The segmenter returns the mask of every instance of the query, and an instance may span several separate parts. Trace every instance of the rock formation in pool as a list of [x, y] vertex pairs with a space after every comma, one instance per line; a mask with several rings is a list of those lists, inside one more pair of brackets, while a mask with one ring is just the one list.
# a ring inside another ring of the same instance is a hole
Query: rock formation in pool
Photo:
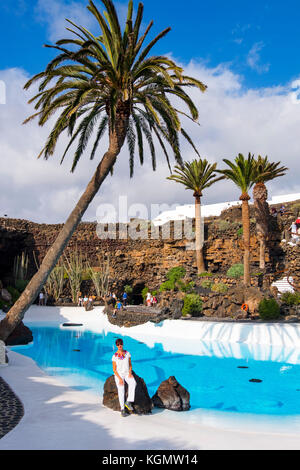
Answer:
[[190, 393], [183, 387], [179, 383], [174, 376], [170, 376], [167, 380], [163, 381], [158, 388], [157, 392], [155, 394], [152, 398], [153, 405], [156, 407], [169, 409], [175, 411], [185, 411], [190, 409]]
[[[136, 375], [134, 371], [132, 373], [135, 379], [136, 383], [135, 396], [135, 400], [133, 404], [134, 413], [141, 414], [147, 414], [151, 413], [153, 406], [151, 399], [148, 392], [147, 387], [143, 379], [137, 375]], [[115, 381], [114, 375], [111, 375], [106, 381], [104, 385], [103, 401], [103, 405], [115, 411], [120, 411], [120, 406], [118, 396], [118, 392], [117, 387]], [[128, 386], [125, 381], [125, 401], [127, 398], [128, 390]]]

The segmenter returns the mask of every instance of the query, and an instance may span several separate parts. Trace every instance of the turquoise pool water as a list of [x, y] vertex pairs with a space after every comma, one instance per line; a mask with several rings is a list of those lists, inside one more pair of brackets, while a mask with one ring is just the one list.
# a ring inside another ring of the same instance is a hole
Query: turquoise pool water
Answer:
[[[205, 349], [201, 341], [193, 341], [194, 354], [185, 354], [165, 351], [162, 343], [157, 343], [151, 348], [144, 343], [123, 335], [125, 349], [131, 352], [134, 371], [146, 381], [150, 397], [154, 394], [162, 381], [172, 375], [191, 393], [191, 409], [204, 409], [216, 411], [274, 415], [300, 415], [300, 350], [285, 351], [279, 347], [275, 352], [276, 360], [263, 360], [258, 358], [274, 357], [274, 347], [262, 346], [255, 348], [244, 345], [240, 348], [241, 357], [237, 358], [227, 350], [223, 357], [214, 357], [215, 344], [205, 342]], [[67, 385], [79, 390], [87, 390], [102, 395], [104, 382], [112, 373], [112, 355], [116, 350], [115, 341], [118, 335], [114, 333], [96, 333], [79, 328], [71, 329], [29, 324], [35, 338], [32, 347], [12, 347], [11, 349], [30, 357], [49, 375], [59, 376]], [[291, 355], [299, 359], [296, 364], [289, 361]], [[218, 351], [223, 349], [219, 342]]]

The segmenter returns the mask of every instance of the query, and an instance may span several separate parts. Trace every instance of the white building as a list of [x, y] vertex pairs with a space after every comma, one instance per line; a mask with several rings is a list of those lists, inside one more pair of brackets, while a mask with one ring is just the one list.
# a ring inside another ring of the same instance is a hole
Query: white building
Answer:
[[[175, 210], [165, 211], [160, 214], [152, 220], [153, 224], [156, 226], [162, 225], [172, 220], [184, 220], [187, 218], [193, 218], [195, 215], [195, 206], [196, 205], [192, 204], [177, 206]], [[227, 209], [232, 206], [239, 205], [241, 204], [241, 201], [235, 201], [225, 202], [207, 205], [201, 205], [201, 216], [204, 217], [215, 216], [219, 216], [223, 210]], [[272, 197], [268, 202], [270, 204], [278, 204], [290, 202], [295, 200], [300, 199], [300, 193], [292, 193], [294, 194], [281, 195]]]

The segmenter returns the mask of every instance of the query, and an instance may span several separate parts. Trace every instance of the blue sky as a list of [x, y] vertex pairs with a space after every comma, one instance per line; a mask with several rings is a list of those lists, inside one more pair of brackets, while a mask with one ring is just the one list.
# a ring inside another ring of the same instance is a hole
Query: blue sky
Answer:
[[[191, 90], [191, 95], [200, 113], [200, 127], [191, 122], [185, 123], [185, 128], [192, 138], [202, 157], [223, 167], [223, 158], [233, 159], [238, 153], [268, 156], [271, 161], [280, 161], [290, 169], [286, 176], [270, 182], [268, 188], [270, 197], [282, 194], [300, 193], [299, 172], [300, 150], [300, 53], [300, 2], [295, 0], [278, 1], [218, 0], [213, 1], [144, 0], [143, 29], [153, 19], [152, 37], [170, 25], [172, 30], [156, 47], [155, 53], [171, 55], [185, 70], [186, 74], [202, 80], [208, 87], [205, 94]], [[23, 86], [32, 75], [43, 70], [56, 52], [43, 47], [45, 43], [51, 44], [70, 33], [66, 32], [66, 17], [95, 31], [93, 16], [86, 10], [87, 0], [0, 0], [0, 22], [2, 39], [0, 43], [0, 147], [1, 169], [0, 212], [13, 217], [52, 223], [64, 221], [81, 195], [92, 175], [99, 160], [90, 161], [88, 153], [80, 161], [75, 172], [71, 175], [72, 148], [61, 166], [59, 162], [68, 141], [67, 135], [62, 137], [52, 158], [47, 161], [36, 158], [51, 130], [51, 122], [41, 129], [35, 120], [23, 127], [22, 122], [33, 111], [27, 101], [34, 94], [34, 90], [24, 91]], [[149, 208], [153, 204], [166, 204], [165, 211], [177, 205], [193, 203], [193, 197], [184, 187], [166, 179], [169, 171], [163, 154], [158, 151], [157, 172], [152, 172], [150, 155], [146, 153], [143, 167], [136, 165], [134, 179], [129, 178], [128, 151], [125, 144], [114, 168], [114, 176], [107, 178], [85, 215], [83, 220], [95, 220], [98, 205], [104, 203], [118, 206], [119, 196], [127, 196], [129, 205], [143, 204]], [[222, 182], [206, 190], [201, 203], [206, 204], [237, 200], [240, 194], [237, 188], [229, 182]], [[181, 150], [184, 159], [190, 161], [197, 156], [190, 146], [182, 142]], [[126, 18], [127, 2], [115, 1], [121, 21]], [[1, 91], [6, 86], [6, 102], [2, 104]], [[105, 139], [97, 157], [101, 158], [106, 147]], [[100, 0], [94, 1], [101, 6]]]
[[[180, 61], [187, 63], [192, 59], [204, 61], [207, 66], [214, 67], [221, 63], [229, 64], [233, 71], [242, 75], [244, 86], [251, 88], [281, 85], [299, 75], [299, 61], [300, 39], [299, 29], [300, 19], [300, 3], [296, 0], [277, 1], [247, 0], [214, 0], [207, 2], [196, 0], [185, 2], [174, 0], [144, 0], [144, 23], [154, 19], [155, 23], [153, 31], [157, 32], [170, 25], [172, 30], [158, 47], [172, 53]], [[0, 3], [0, 22], [2, 37], [7, 38], [0, 46], [1, 68], [22, 67], [31, 74], [38, 72], [46, 65], [52, 53], [41, 46], [45, 43], [49, 43], [49, 32], [51, 25], [42, 1], [34, 0], [5, 0]], [[86, 5], [88, 0], [55, 0], [57, 4], [69, 5], [69, 18], [75, 4]]]

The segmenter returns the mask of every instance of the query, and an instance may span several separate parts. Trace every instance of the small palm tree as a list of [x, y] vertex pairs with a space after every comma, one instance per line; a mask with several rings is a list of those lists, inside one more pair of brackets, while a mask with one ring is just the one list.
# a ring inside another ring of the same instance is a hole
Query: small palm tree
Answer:
[[269, 206], [267, 202], [268, 192], [265, 183], [276, 178], [284, 175], [288, 169], [283, 166], [279, 166], [282, 162], [270, 162], [267, 156], [263, 158], [259, 155], [256, 162], [256, 177], [255, 179], [256, 183], [253, 189], [253, 195], [256, 219], [256, 225], [258, 236], [260, 243], [259, 258], [260, 268], [265, 270], [265, 258], [266, 242], [269, 230], [269, 218], [270, 214], [269, 210]]
[[[138, 5], [135, 21], [133, 21], [133, 1], [129, 0], [126, 24], [122, 32], [114, 5], [111, 0], [100, 0], [106, 9], [102, 15], [94, 3], [90, 0], [87, 8], [97, 20], [99, 30], [94, 34], [68, 20], [73, 37], [57, 41], [56, 45], [47, 45], [59, 53], [47, 66], [45, 70], [39, 73], [25, 84], [26, 89], [36, 82], [40, 82], [38, 92], [29, 102], [35, 102], [36, 113], [29, 117], [25, 123], [36, 117], [41, 127], [57, 113], [59, 114], [39, 156], [43, 155], [46, 160], [54, 154], [57, 142], [62, 134], [66, 131], [70, 138], [66, 149], [61, 158], [61, 162], [73, 143], [77, 140], [71, 171], [75, 170], [77, 164], [95, 131], [95, 137], [90, 156], [92, 160], [96, 155], [101, 138], [107, 130], [109, 140], [108, 149], [101, 158], [93, 176], [44, 259], [38, 271], [33, 277], [25, 290], [0, 324], [0, 338], [5, 340], [18, 323], [22, 320], [26, 311], [31, 305], [62, 253], [85, 212], [107, 176], [111, 172], [125, 141], [128, 143], [130, 159], [130, 174], [133, 174], [135, 147], [137, 142], [139, 159], [143, 164], [144, 156], [144, 137], [149, 145], [153, 168], [157, 167], [153, 135], [158, 139], [169, 164], [169, 146], [178, 163], [182, 162], [179, 143], [180, 133], [193, 146], [191, 139], [181, 125], [180, 116], [188, 117], [195, 122], [198, 118], [198, 110], [186, 91], [186, 87], [196, 87], [203, 92], [207, 87], [198, 80], [184, 75], [183, 70], [172, 60], [162, 55], [148, 56], [152, 49], [171, 29], [167, 27], [144, 47], [144, 42], [153, 24], [152, 20], [144, 33], [140, 35], [143, 13], [143, 3]], [[169, 99], [176, 97], [176, 102], [184, 103], [184, 112], [173, 105]]]
[[201, 198], [203, 190], [209, 187], [217, 181], [223, 179], [225, 176], [216, 176], [216, 171], [217, 163], [209, 164], [207, 160], [199, 158], [198, 160], [196, 159], [191, 162], [186, 162], [181, 166], [175, 166], [175, 170], [173, 174], [166, 178], [182, 184], [186, 187], [185, 188], [193, 191], [193, 195], [195, 198], [195, 227], [196, 249], [196, 261], [198, 273], [205, 272], [205, 266], [203, 254], [203, 236], [201, 236]]
[[242, 192], [239, 199], [242, 201], [242, 215], [243, 233], [244, 255], [244, 282], [245, 286], [250, 285], [250, 224], [249, 205], [248, 201], [250, 200], [249, 191], [255, 182], [256, 172], [256, 162], [253, 155], [252, 156], [249, 152], [247, 160], [240, 152], [233, 162], [227, 159], [222, 159], [231, 169], [217, 170], [239, 187]]

